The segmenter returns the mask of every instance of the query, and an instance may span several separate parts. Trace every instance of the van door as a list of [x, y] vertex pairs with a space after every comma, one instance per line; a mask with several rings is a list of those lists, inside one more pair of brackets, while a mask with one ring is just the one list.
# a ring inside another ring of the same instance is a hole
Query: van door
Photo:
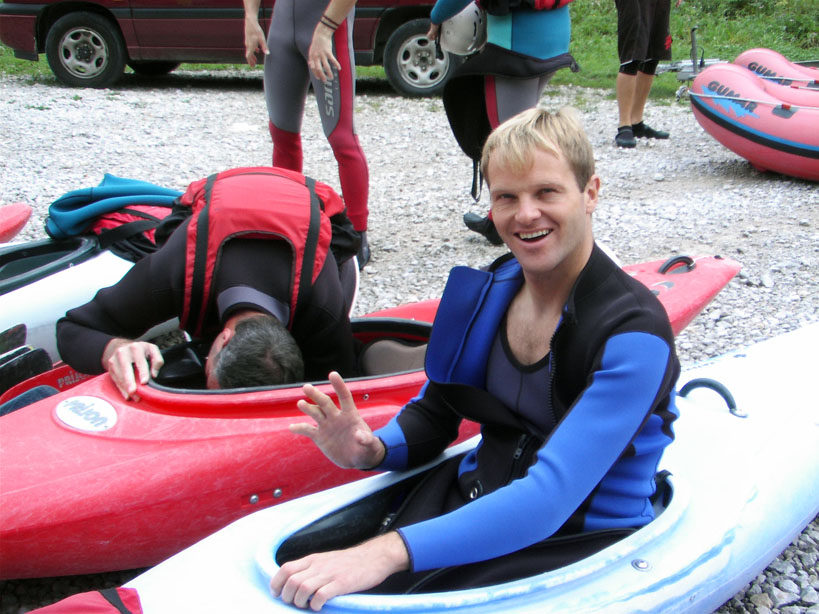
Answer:
[[[131, 0], [134, 30], [138, 45], [138, 50], [129, 49], [131, 58], [146, 61], [206, 62], [227, 63], [245, 63], [244, 44], [244, 12], [242, 0]], [[274, 0], [261, 0], [262, 28], [268, 28]]]

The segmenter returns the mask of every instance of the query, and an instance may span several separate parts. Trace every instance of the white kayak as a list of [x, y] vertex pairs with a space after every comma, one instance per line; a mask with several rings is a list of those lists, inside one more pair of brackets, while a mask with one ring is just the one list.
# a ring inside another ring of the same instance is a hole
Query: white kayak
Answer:
[[[95, 237], [85, 236], [59, 241], [48, 239], [30, 242], [8, 244], [0, 247], [0, 330], [5, 330], [18, 324], [25, 324], [27, 329], [26, 344], [46, 350], [53, 362], [59, 361], [59, 356], [56, 348], [55, 323], [68, 310], [90, 301], [99, 289], [115, 284], [133, 266], [132, 262], [118, 256], [110, 250], [100, 249]], [[145, 338], [176, 327], [176, 322], [165, 324], [150, 331]]]
[[[681, 417], [675, 424], [676, 439], [663, 457], [660, 468], [671, 473], [658, 504], [658, 519], [620, 542], [572, 566], [525, 579], [480, 589], [416, 595], [346, 595], [329, 601], [323, 612], [509, 612], [702, 613], [716, 610], [765, 568], [819, 512], [819, 406], [815, 394], [815, 349], [819, 344], [819, 323], [685, 369], [680, 380], [681, 392], [689, 382], [706, 380], [678, 400]], [[269, 595], [269, 578], [278, 569], [274, 557], [282, 544], [298, 550], [297, 539], [321, 543], [322, 535], [337, 535], [352, 525], [343, 508], [351, 512], [409, 474], [389, 472], [266, 509], [243, 518], [144, 573], [124, 586], [137, 589], [145, 614], [220, 613], [266, 614], [297, 611]], [[448, 456], [475, 444], [474, 438], [447, 452]], [[726, 397], [735, 399], [736, 409], [730, 410]], [[717, 393], [720, 383], [731, 395]]]

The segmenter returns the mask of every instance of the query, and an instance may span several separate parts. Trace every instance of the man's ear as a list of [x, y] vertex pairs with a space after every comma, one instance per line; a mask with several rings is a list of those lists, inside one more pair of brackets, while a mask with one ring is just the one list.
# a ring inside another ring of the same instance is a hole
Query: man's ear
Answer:
[[586, 200], [586, 213], [589, 214], [593, 213], [597, 205], [601, 184], [599, 176], [595, 174], [589, 180], [584, 190], [584, 196]]
[[235, 331], [233, 328], [225, 327], [220, 334], [222, 337], [223, 346], [227, 344], [234, 335]]

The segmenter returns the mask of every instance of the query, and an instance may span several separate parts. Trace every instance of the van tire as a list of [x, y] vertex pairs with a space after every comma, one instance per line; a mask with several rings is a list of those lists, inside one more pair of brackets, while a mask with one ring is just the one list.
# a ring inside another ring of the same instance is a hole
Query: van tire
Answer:
[[51, 69], [59, 81], [73, 87], [105, 88], [111, 85], [120, 78], [123, 73], [126, 61], [126, 52], [122, 37], [115, 23], [103, 16], [90, 12], [80, 11], [67, 14], [56, 21], [49, 30], [46, 39], [46, 56]]
[[443, 60], [436, 57], [436, 45], [426, 37], [430, 24], [429, 19], [414, 19], [398, 27], [390, 36], [386, 44], [383, 59], [385, 73], [392, 87], [401, 94], [410, 97], [434, 96], [441, 93], [446, 82], [457, 67], [463, 60], [458, 56], [444, 52]]

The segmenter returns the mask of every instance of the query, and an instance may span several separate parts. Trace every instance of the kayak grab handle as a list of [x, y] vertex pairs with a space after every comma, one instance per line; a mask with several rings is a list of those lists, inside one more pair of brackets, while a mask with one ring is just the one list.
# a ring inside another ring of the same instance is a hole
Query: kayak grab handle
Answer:
[[708, 378], [695, 378], [686, 383], [678, 392], [679, 396], [685, 397], [692, 390], [696, 388], [708, 388], [718, 393], [725, 401], [731, 414], [738, 417], [744, 418], [748, 416], [746, 412], [738, 408], [734, 398], [730, 391], [721, 382]]
[[[675, 267], [681, 264], [685, 264], [685, 272], [689, 272], [695, 268], [696, 264], [693, 258], [683, 255], [672, 257], [665, 261], [659, 268], [659, 273], [664, 274], [668, 273]], [[683, 272], [681, 271], [673, 271], [676, 272]]]

